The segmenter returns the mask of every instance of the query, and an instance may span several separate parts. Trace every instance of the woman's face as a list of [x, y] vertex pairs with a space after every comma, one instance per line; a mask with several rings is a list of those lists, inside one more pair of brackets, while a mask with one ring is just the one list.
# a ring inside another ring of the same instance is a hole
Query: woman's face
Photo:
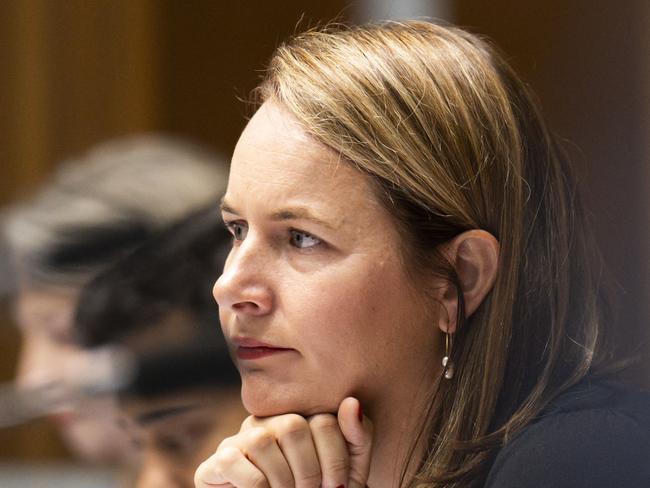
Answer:
[[340, 159], [334, 152], [307, 136], [292, 116], [279, 104], [269, 101], [260, 108], [244, 130], [234, 152], [227, 192], [222, 203], [223, 218], [233, 235], [234, 245], [213, 291], [220, 307], [221, 324], [242, 376], [242, 399], [248, 411], [259, 416], [291, 412], [306, 414], [334, 411], [346, 395], [357, 395], [366, 406], [390, 394], [406, 395], [435, 373], [434, 358], [438, 357], [440, 338], [435, 325], [436, 313], [435, 298], [414, 290], [399, 256], [404, 242], [391, 217], [375, 197], [368, 178]]

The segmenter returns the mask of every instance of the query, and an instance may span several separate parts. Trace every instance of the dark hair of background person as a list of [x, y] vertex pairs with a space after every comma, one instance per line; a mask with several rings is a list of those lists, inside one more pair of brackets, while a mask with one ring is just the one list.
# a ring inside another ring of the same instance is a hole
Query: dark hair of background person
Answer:
[[155, 327], [173, 312], [184, 313], [189, 321], [188, 325], [196, 329], [191, 332], [193, 337], [207, 336], [223, 342], [220, 331], [217, 306], [212, 296], [212, 287], [223, 266], [224, 261], [230, 247], [230, 236], [224, 228], [215, 212], [216, 206], [210, 206], [157, 234], [92, 281], [82, 290], [75, 318], [74, 333], [79, 343], [86, 347], [94, 347], [112, 343], [127, 343], [131, 337]]

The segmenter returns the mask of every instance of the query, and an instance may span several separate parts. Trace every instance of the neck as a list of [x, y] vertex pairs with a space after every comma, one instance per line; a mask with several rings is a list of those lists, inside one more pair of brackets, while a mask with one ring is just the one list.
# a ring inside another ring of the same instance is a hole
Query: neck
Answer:
[[[404, 388], [391, 398], [383, 398], [382, 403], [369, 414], [374, 423], [374, 432], [373, 451], [368, 486], [375, 488], [391, 488], [398, 487], [402, 474], [405, 473], [405, 481], [414, 475], [426, 448], [426, 433], [418, 440], [424, 425], [424, 416], [430, 397], [429, 385], [422, 383], [416, 388]], [[417, 439], [418, 443], [414, 445]]]

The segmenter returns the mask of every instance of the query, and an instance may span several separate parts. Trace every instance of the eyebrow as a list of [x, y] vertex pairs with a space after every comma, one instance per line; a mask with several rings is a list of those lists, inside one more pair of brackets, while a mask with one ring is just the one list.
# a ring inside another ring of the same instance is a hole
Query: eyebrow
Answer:
[[136, 423], [143, 426], [174, 416], [182, 414], [199, 407], [199, 405], [184, 405], [182, 406], [178, 406], [154, 410], [141, 414], [136, 417]]
[[224, 197], [222, 197], [220, 201], [219, 208], [221, 212], [225, 212], [234, 214], [238, 214], [240, 213], [236, 210], [225, 201]]
[[[312, 214], [308, 208], [296, 206], [298, 207], [291, 207], [275, 211], [270, 214], [270, 219], [274, 221], [301, 220], [307, 220], [323, 226], [332, 230], [336, 230], [338, 228], [326, 221]], [[239, 216], [239, 212], [222, 199], [220, 205], [221, 212], [231, 213]]]

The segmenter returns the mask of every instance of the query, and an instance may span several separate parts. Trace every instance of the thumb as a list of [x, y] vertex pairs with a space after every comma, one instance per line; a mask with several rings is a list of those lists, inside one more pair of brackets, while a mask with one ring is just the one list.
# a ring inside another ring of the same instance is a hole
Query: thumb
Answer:
[[339, 407], [337, 416], [340, 429], [347, 443], [350, 459], [350, 470], [348, 488], [365, 488], [369, 474], [372, 449], [373, 426], [371, 421], [363, 415], [362, 408], [359, 401], [355, 398], [349, 397], [343, 400]]

